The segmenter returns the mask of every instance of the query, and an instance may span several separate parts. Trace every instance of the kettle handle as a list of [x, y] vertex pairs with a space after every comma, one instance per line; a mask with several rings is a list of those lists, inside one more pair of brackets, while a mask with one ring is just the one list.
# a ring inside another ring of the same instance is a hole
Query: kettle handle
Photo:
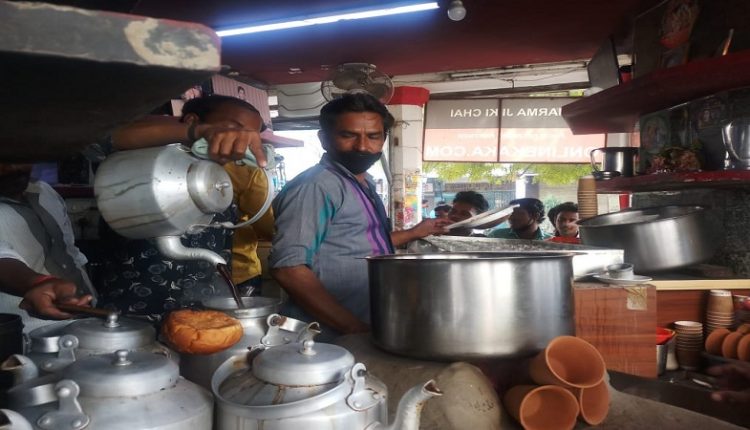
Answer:
[[590, 151], [590, 162], [592, 167], [594, 171], [599, 172], [600, 170], [597, 165], [594, 155], [597, 151], [602, 151], [605, 149], [603, 148], [596, 148]]

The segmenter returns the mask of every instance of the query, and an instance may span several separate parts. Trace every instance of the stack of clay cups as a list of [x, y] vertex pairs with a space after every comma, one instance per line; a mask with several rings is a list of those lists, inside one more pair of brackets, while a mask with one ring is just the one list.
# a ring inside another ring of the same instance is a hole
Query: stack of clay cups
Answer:
[[552, 340], [545, 349], [532, 360], [529, 368], [530, 376], [537, 385], [522, 385], [513, 387], [505, 393], [504, 403], [508, 412], [527, 430], [555, 430], [574, 429], [578, 415], [590, 425], [597, 425], [606, 418], [609, 408], [609, 388], [604, 378], [606, 371], [604, 360], [596, 348], [584, 340], [571, 336], [561, 336]]
[[705, 334], [707, 336], [714, 330], [718, 328], [729, 328], [733, 326], [734, 322], [734, 305], [731, 292], [727, 290], [711, 290], [709, 296], [707, 305]]
[[578, 211], [580, 219], [585, 219], [593, 217], [598, 214], [598, 203], [596, 191], [596, 182], [593, 176], [584, 176], [579, 179], [578, 184], [577, 199], [578, 197]]
[[699, 366], [701, 353], [703, 346], [703, 323], [692, 321], [678, 321], [674, 323], [676, 335], [676, 347], [677, 359], [682, 369], [689, 370], [697, 370]]

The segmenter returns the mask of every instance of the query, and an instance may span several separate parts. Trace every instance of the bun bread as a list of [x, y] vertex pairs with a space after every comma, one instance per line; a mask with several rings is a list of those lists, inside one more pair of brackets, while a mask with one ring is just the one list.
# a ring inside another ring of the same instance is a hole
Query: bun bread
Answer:
[[181, 353], [197, 354], [202, 355], [212, 354], [226, 349], [237, 343], [243, 335], [243, 329], [239, 321], [220, 311], [208, 310], [197, 311], [188, 309], [172, 311], [167, 317], [162, 326], [162, 333], [170, 346]]

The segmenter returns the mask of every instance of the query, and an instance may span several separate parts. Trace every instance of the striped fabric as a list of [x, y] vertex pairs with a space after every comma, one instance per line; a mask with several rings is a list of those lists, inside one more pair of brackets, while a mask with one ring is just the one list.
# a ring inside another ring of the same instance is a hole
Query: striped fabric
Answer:
[[[345, 307], [364, 322], [369, 321], [369, 305], [367, 263], [362, 257], [394, 253], [390, 238], [390, 225], [382, 203], [376, 193], [374, 185], [368, 177], [367, 186], [360, 185], [354, 176], [340, 165], [324, 155], [320, 163], [304, 172], [289, 183], [274, 200], [273, 207], [276, 220], [276, 233], [269, 261], [272, 268], [289, 267], [303, 265], [310, 267], [330, 293]], [[283, 311], [285, 315], [307, 321], [313, 319], [290, 300]], [[324, 339], [329, 339], [338, 333], [324, 326]]]

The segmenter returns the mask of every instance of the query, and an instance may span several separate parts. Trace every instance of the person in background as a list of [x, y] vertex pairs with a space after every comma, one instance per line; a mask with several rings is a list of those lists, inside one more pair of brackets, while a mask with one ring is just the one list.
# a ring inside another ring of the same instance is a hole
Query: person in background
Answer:
[[383, 104], [369, 94], [347, 94], [328, 103], [321, 108], [319, 139], [326, 152], [318, 164], [302, 173], [287, 184], [274, 200], [273, 206], [276, 219], [276, 231], [269, 260], [272, 275], [290, 297], [282, 310], [283, 315], [306, 321], [318, 321], [322, 326], [321, 340], [330, 340], [337, 335], [369, 331], [370, 312], [368, 270], [364, 257], [395, 253], [394, 247], [428, 235], [443, 233], [448, 220], [427, 219], [408, 230], [392, 231], [382, 201], [376, 193], [375, 184], [366, 171], [381, 158], [384, 141], [395, 120]]
[[708, 373], [717, 378], [717, 390], [711, 393], [711, 398], [715, 401], [748, 405], [750, 404], [750, 363], [746, 362], [736, 361], [737, 362], [712, 367], [708, 369]]
[[[453, 223], [460, 222], [484, 212], [489, 209], [489, 204], [483, 195], [474, 191], [462, 191], [457, 193], [454, 199], [447, 218]], [[470, 236], [472, 233], [472, 229], [462, 228], [456, 228], [451, 231], [449, 235], [456, 236]]]
[[439, 205], [434, 208], [434, 214], [435, 214], [434, 218], [442, 219], [446, 219], [449, 218], [449, 214], [451, 210], [451, 205], [443, 204]]
[[556, 213], [555, 219], [551, 218], [550, 219], [555, 227], [555, 235], [548, 240], [555, 242], [567, 243], [571, 243], [575, 244], [580, 243], [578, 222], [579, 218], [578, 209], [578, 205], [572, 202], [566, 202], [554, 207], [548, 214]]
[[547, 212], [547, 218], [549, 221], [553, 231], [552, 233], [553, 237], [559, 235], [559, 233], [555, 224], [555, 222], [558, 212], [559, 214], [559, 209], [560, 205], [557, 205], [553, 207]]
[[242, 86], [238, 86], [237, 89], [237, 98], [243, 101], [246, 101], [246, 94], [245, 90]]
[[65, 319], [73, 316], [57, 307], [62, 304], [85, 306], [92, 304], [96, 294], [85, 269], [86, 258], [75, 245], [73, 232], [62, 197], [46, 183], [30, 180], [32, 164], [0, 164], [0, 312], [20, 314], [27, 332], [50, 322], [40, 318]]
[[513, 200], [509, 203], [520, 205], [514, 209], [508, 220], [511, 228], [504, 228], [492, 230], [487, 237], [497, 238], [510, 239], [544, 240], [551, 237], [544, 233], [540, 227], [541, 222], [543, 222], [545, 217], [545, 211], [544, 204], [539, 200], [535, 198], [523, 198]]
[[[116, 149], [123, 150], [160, 146], [180, 142], [188, 145], [202, 137], [209, 141], [209, 154], [213, 160], [223, 164], [233, 183], [234, 201], [242, 214], [252, 214], [258, 210], [266, 195], [265, 177], [260, 170], [234, 164], [228, 161], [244, 158], [246, 148], [250, 148], [261, 166], [266, 164], [259, 133], [265, 128], [260, 115], [255, 107], [234, 97], [213, 95], [189, 100], [183, 107], [181, 118], [167, 117], [148, 117], [119, 128], [112, 133], [112, 144]], [[230, 297], [229, 290], [217, 274], [216, 268], [206, 261], [184, 260], [172, 260], [162, 257], [152, 240], [128, 240], [102, 225], [102, 242], [108, 245], [104, 251], [105, 261], [96, 283], [101, 293], [101, 301], [104, 307], [117, 309], [128, 313], [142, 315], [155, 322], [159, 322], [165, 312], [213, 297]], [[184, 246], [205, 248], [216, 252], [231, 264], [233, 282], [255, 287], [260, 279], [260, 264], [255, 253], [258, 238], [270, 235], [273, 216], [269, 213], [239, 237], [248, 241], [237, 245], [244, 258], [235, 263], [232, 242], [232, 231], [227, 229], [207, 229], [195, 235], [183, 235], [182, 242]], [[214, 217], [214, 221], [237, 221], [236, 207], [232, 207]], [[255, 231], [260, 226], [264, 226], [264, 231]]]
[[423, 199], [421, 203], [421, 211], [422, 219], [426, 219], [430, 218], [429, 201], [425, 199]]

